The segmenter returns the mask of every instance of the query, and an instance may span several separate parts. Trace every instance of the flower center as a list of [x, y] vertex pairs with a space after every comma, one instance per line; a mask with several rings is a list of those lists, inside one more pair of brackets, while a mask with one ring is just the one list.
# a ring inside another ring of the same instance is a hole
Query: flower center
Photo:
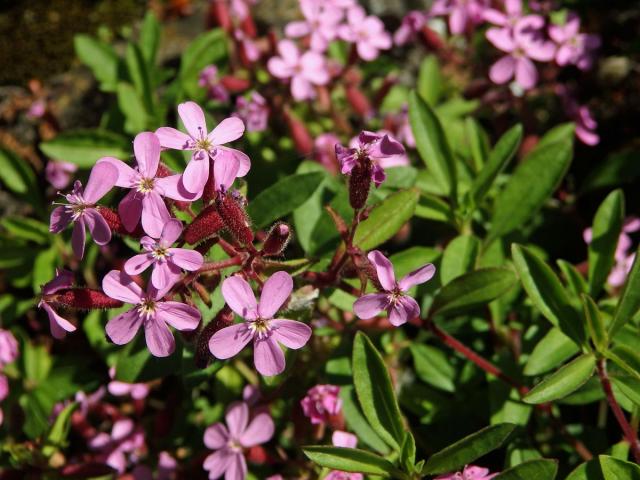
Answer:
[[140, 315], [146, 318], [153, 316], [155, 312], [156, 304], [155, 300], [149, 298], [145, 298], [139, 306], [138, 311]]
[[241, 453], [243, 449], [242, 445], [237, 440], [233, 439], [230, 439], [227, 445], [230, 449], [235, 452]]
[[254, 321], [250, 322], [249, 328], [254, 336], [256, 336], [260, 339], [266, 338], [271, 330], [270, 321], [266, 319], [259, 318]]
[[155, 179], [151, 178], [141, 178], [138, 184], [137, 191], [143, 193], [147, 193], [151, 192], [154, 188]]
[[213, 144], [211, 142], [208, 138], [204, 137], [196, 141], [195, 144], [196, 149], [200, 150], [209, 151], [213, 148]]
[[72, 213], [72, 217], [74, 221], [81, 217], [85, 210], [90, 207], [90, 205], [83, 203], [77, 203], [75, 204], [71, 204], [66, 206], [67, 210], [71, 212]]
[[152, 252], [151, 251], [152, 255], [155, 259], [163, 259], [166, 257], [170, 257], [171, 255], [168, 251], [168, 249], [159, 245], [160, 244], [156, 244]]

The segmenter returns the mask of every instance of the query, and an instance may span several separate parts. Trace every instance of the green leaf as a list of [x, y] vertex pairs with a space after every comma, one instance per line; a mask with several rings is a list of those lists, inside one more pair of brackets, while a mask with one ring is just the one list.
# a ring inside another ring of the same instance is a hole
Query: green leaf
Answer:
[[599, 460], [603, 475], [605, 480], [640, 480], [640, 467], [638, 464], [618, 459], [610, 456], [600, 455]]
[[556, 367], [579, 352], [580, 348], [572, 339], [567, 336], [558, 328], [551, 328], [547, 333], [536, 345], [526, 363], [523, 373], [528, 376], [540, 375], [547, 372]]
[[541, 138], [536, 146], [536, 148], [548, 145], [555, 143], [564, 141], [573, 142], [575, 131], [575, 123], [567, 122], [556, 126], [551, 129]]
[[141, 51], [149, 66], [154, 66], [161, 35], [161, 26], [156, 16], [152, 11], [148, 11], [145, 16], [142, 24], [139, 43]]
[[451, 315], [461, 313], [489, 303], [504, 294], [516, 284], [517, 278], [514, 272], [507, 268], [484, 268], [462, 275], [443, 287], [436, 295], [432, 305], [430, 314], [444, 314]]
[[514, 467], [507, 469], [495, 477], [494, 480], [554, 480], [556, 476], [558, 467], [557, 462], [558, 461], [546, 459], [537, 459], [524, 462]]
[[478, 175], [473, 181], [469, 195], [477, 206], [489, 190], [495, 179], [508, 164], [515, 155], [521, 143], [523, 132], [523, 128], [521, 124], [517, 124], [505, 133], [498, 141], [491, 152], [486, 163], [480, 171]]
[[608, 276], [615, 261], [614, 256], [624, 221], [624, 195], [622, 190], [615, 190], [607, 196], [598, 209], [594, 218], [592, 230], [592, 239], [589, 245], [588, 253], [589, 275], [588, 273], [590, 295], [594, 297], [598, 295]]
[[354, 341], [352, 362], [354, 383], [357, 395], [364, 414], [374, 431], [386, 442], [396, 450], [400, 448], [404, 435], [404, 428], [402, 418], [388, 372], [380, 354], [367, 336], [358, 330]]
[[618, 345], [611, 350], [606, 352], [606, 356], [616, 363], [621, 368], [640, 380], [640, 354], [638, 350], [626, 345]]
[[588, 285], [585, 279], [575, 266], [561, 259], [557, 260], [557, 264], [563, 275], [569, 289], [575, 296], [579, 296], [584, 293], [587, 293], [588, 289]]
[[626, 151], [618, 152], [610, 154], [595, 166], [588, 176], [582, 183], [582, 193], [591, 191], [607, 187], [615, 187], [624, 184], [631, 184], [635, 182], [640, 175], [640, 151], [631, 149]]
[[423, 99], [415, 92], [411, 92], [409, 102], [409, 117], [412, 131], [416, 141], [416, 146], [422, 159], [435, 178], [436, 182], [448, 195], [454, 204], [457, 196], [456, 190], [457, 184], [455, 162], [446, 139], [442, 126], [435, 113]]
[[584, 384], [592, 375], [595, 368], [596, 360], [594, 354], [582, 354], [572, 361], [562, 367], [554, 373], [546, 378], [527, 393], [522, 399], [527, 403], [536, 404], [543, 403], [563, 398], [576, 390]]
[[71, 425], [71, 418], [74, 412], [79, 407], [78, 403], [73, 402], [65, 407], [57, 416], [55, 421], [50, 430], [47, 437], [47, 443], [58, 446], [65, 446]]
[[418, 204], [415, 211], [415, 215], [421, 218], [447, 223], [453, 223], [453, 213], [448, 203], [435, 196], [425, 193], [421, 193]]
[[34, 172], [27, 161], [23, 160], [11, 151], [0, 148], [0, 178], [7, 189], [22, 196], [36, 193], [38, 191]]
[[78, 130], [61, 133], [52, 139], [40, 144], [40, 149], [49, 157], [75, 163], [81, 168], [92, 168], [98, 159], [105, 156], [111, 156], [122, 159], [127, 159], [131, 154], [130, 142], [125, 138], [117, 134], [103, 130], [96, 129], [94, 130]]
[[411, 218], [415, 210], [419, 195], [417, 190], [411, 189], [397, 192], [387, 197], [370, 212], [369, 217], [358, 225], [354, 238], [353, 244], [365, 251], [371, 250], [389, 239], [398, 232], [403, 225]]
[[579, 345], [583, 345], [585, 338], [584, 329], [579, 315], [571, 304], [570, 300], [559, 279], [547, 264], [529, 249], [520, 245], [512, 244], [512, 255], [516, 269], [526, 292], [537, 309], [555, 326], [572, 339]]
[[398, 478], [394, 475], [401, 475], [399, 478], [405, 478], [391, 463], [382, 457], [369, 452], [357, 449], [337, 447], [319, 446], [308, 446], [302, 448], [303, 452], [310, 460], [323, 467], [341, 471], [362, 473], [374, 475], [379, 475], [385, 478]]
[[262, 228], [279, 219], [289, 214], [307, 200], [315, 191], [320, 185], [327, 175], [323, 172], [311, 172], [309, 173], [297, 174], [285, 177], [261, 192], [249, 203], [248, 209], [248, 213], [256, 228]]
[[613, 317], [613, 319], [609, 326], [609, 335], [612, 339], [618, 331], [632, 318], [634, 317], [640, 308], [640, 246], [635, 255], [635, 259], [632, 267], [629, 273], [622, 293]]
[[11, 216], [1, 219], [0, 223], [13, 237], [35, 242], [42, 245], [51, 243], [51, 236], [48, 225], [38, 220], [26, 217]]
[[565, 480], [605, 480], [602, 474], [598, 458], [593, 459], [583, 463], [573, 470]]
[[124, 128], [126, 132], [134, 134], [145, 129], [147, 124], [147, 116], [145, 107], [135, 88], [131, 84], [124, 82], [119, 82], [117, 88], [117, 98], [119, 107], [126, 119]]
[[50, 248], [41, 251], [36, 254], [34, 259], [32, 285], [35, 294], [39, 293], [43, 285], [55, 277], [56, 267], [60, 258], [59, 252], [54, 244]]
[[422, 475], [431, 474], [437, 474], [455, 471], [471, 463], [475, 460], [500, 447], [515, 428], [515, 424], [503, 423], [501, 424], [491, 425], [460, 440], [431, 456], [422, 470]]
[[472, 117], [467, 117], [465, 120], [465, 134], [469, 144], [469, 148], [473, 162], [473, 169], [476, 173], [482, 171], [487, 160], [489, 147], [486, 133], [483, 130], [480, 124]]
[[[143, 112], [152, 113], [153, 111], [152, 88], [151, 84], [149, 66], [140, 48], [135, 43], [128, 43], [126, 48], [125, 57], [125, 61], [128, 73], [138, 98], [142, 101], [143, 107]], [[119, 107], [124, 111], [122, 105]], [[118, 88], [121, 88], [119, 83]]]
[[550, 144], [536, 148], [526, 156], [522, 163], [518, 166], [505, 187], [497, 196], [491, 223], [490, 234], [486, 241], [488, 243], [520, 227], [536, 213], [553, 193], [561, 181], [569, 167], [572, 157], [572, 143], [565, 141]]
[[474, 269], [475, 263], [480, 249], [481, 243], [477, 237], [470, 235], [460, 235], [452, 240], [447, 246], [444, 251], [439, 273], [441, 282], [444, 286], [452, 280]]
[[354, 432], [360, 441], [383, 455], [387, 455], [390, 451], [387, 445], [376, 433], [367, 422], [363, 415], [357, 402], [357, 397], [354, 389], [351, 385], [340, 387], [340, 397], [342, 400], [342, 409], [345, 420], [350, 430]]
[[91, 69], [94, 75], [99, 82], [101, 90], [110, 92], [115, 91], [118, 79], [118, 58], [113, 48], [109, 45], [105, 43], [87, 35], [79, 34], [74, 37], [74, 46], [76, 54], [81, 61]]
[[417, 91], [420, 97], [430, 106], [435, 106], [441, 97], [443, 90], [443, 79], [437, 59], [434, 55], [427, 55], [420, 65], [417, 82]]
[[455, 369], [451, 364], [448, 357], [440, 350], [434, 347], [417, 343], [413, 343], [410, 348], [414, 360], [416, 375], [426, 383], [448, 392], [455, 392]]
[[609, 344], [608, 336], [600, 311], [597, 305], [591, 297], [583, 293], [582, 299], [585, 317], [587, 322], [587, 328], [592, 341], [599, 352], [605, 352]]
[[226, 56], [226, 35], [222, 29], [218, 28], [204, 32], [195, 38], [183, 52], [179, 73], [179, 79], [183, 90], [187, 97], [193, 97], [198, 95], [202, 89], [198, 85], [198, 78], [200, 73], [207, 65], [214, 64], [218, 65], [222, 59]]
[[403, 467], [404, 471], [410, 472], [414, 471], [414, 469], [416, 458], [416, 449], [415, 440], [413, 436], [409, 430], [405, 434], [404, 440], [401, 447], [400, 458], [400, 465]]
[[170, 375], [179, 371], [182, 364], [182, 343], [178, 337], [176, 337], [176, 348], [174, 352], [167, 357], [156, 357], [151, 354], [147, 347], [144, 339], [144, 335], [138, 335], [137, 338], [122, 349], [118, 356], [116, 364], [116, 380], [128, 383], [135, 383], [146, 382]]

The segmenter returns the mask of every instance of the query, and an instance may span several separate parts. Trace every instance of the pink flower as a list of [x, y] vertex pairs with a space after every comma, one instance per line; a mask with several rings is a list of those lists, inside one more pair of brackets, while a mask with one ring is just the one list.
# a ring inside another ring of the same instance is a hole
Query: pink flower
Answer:
[[0, 328], [0, 368], [3, 368], [4, 366], [13, 362], [17, 359], [19, 352], [19, 348], [18, 343], [11, 331]]
[[78, 169], [77, 165], [69, 162], [59, 161], [54, 161], [52, 160], [47, 163], [45, 170], [45, 176], [47, 181], [56, 189], [61, 190], [67, 187], [71, 181], [73, 175]]
[[467, 28], [477, 25], [483, 22], [483, 13], [489, 3], [485, 0], [435, 0], [431, 6], [430, 14], [434, 16], [448, 16], [448, 22], [451, 33], [456, 35], [464, 33]]
[[247, 467], [243, 449], [253, 447], [268, 442], [273, 436], [275, 428], [273, 421], [268, 413], [259, 413], [250, 421], [249, 406], [244, 402], [235, 402], [228, 407], [225, 417], [226, 426], [222, 423], [217, 423], [206, 429], [204, 436], [204, 443], [210, 449], [215, 451], [205, 459], [203, 466], [208, 472], [210, 480], [214, 480], [224, 475], [226, 480], [243, 480], [247, 474]]
[[180, 278], [181, 270], [192, 271], [198, 270], [203, 265], [203, 257], [198, 251], [182, 248], [172, 248], [173, 243], [178, 239], [182, 232], [182, 223], [176, 219], [171, 219], [164, 226], [158, 240], [145, 236], [140, 240], [145, 252], [134, 256], [125, 262], [124, 269], [129, 275], [138, 275], [152, 265], [153, 269], [151, 277], [151, 282], [156, 289], [162, 290], [173, 285]]
[[[332, 437], [333, 446], [345, 448], [356, 448], [358, 441], [356, 435], [346, 432], [337, 430], [333, 432]], [[325, 477], [325, 480], [363, 480], [364, 478], [363, 473], [352, 473], [334, 470]]]
[[305, 18], [305, 21], [294, 21], [286, 25], [285, 30], [286, 37], [296, 38], [310, 35], [311, 40], [310, 45], [312, 50], [320, 52], [326, 51], [330, 42], [336, 38], [339, 25], [342, 19], [343, 15], [342, 9], [336, 7], [328, 3], [324, 4], [315, 0], [299, 0], [300, 7]]
[[150, 389], [148, 385], [144, 383], [128, 383], [115, 380], [116, 372], [115, 367], [111, 367], [109, 370], [109, 376], [111, 380], [107, 386], [108, 392], [115, 396], [125, 396], [129, 395], [134, 399], [138, 400], [146, 398], [148, 396]]
[[[522, 0], [505, 0], [504, 5], [505, 11], [503, 12], [492, 8], [488, 8], [483, 11], [483, 19], [490, 23], [504, 28], [509, 32], [523, 16], [523, 11]], [[541, 16], [539, 18], [544, 21]]]
[[209, 98], [223, 102], [227, 102], [229, 99], [229, 93], [225, 87], [220, 82], [218, 75], [218, 68], [214, 65], [207, 65], [200, 73], [198, 83], [200, 87], [207, 89], [207, 93]]
[[431, 279], [435, 273], [435, 268], [433, 264], [427, 264], [407, 275], [398, 282], [396, 281], [392, 263], [379, 251], [373, 250], [367, 257], [376, 269], [378, 280], [383, 290], [378, 293], [368, 294], [361, 297], [353, 303], [354, 312], [360, 319], [366, 319], [374, 317], [384, 310], [388, 313], [390, 323], [395, 326], [399, 326], [420, 315], [420, 307], [414, 299], [405, 294], [412, 286], [424, 283]]
[[163, 227], [172, 218], [162, 197], [166, 197], [181, 201], [192, 201], [200, 196], [186, 190], [181, 184], [181, 176], [177, 174], [161, 178], [157, 176], [160, 159], [160, 142], [157, 136], [151, 132], [144, 132], [137, 135], [134, 140], [134, 151], [138, 167], [135, 170], [122, 161], [112, 157], [103, 157], [98, 161], [98, 165], [107, 164], [115, 166], [118, 171], [117, 186], [132, 189], [121, 201], [118, 208], [118, 212], [127, 231], [133, 231], [140, 221], [145, 232], [149, 235], [156, 238], [161, 235]]
[[340, 144], [340, 140], [337, 135], [330, 133], [323, 133], [314, 139], [314, 159], [324, 166], [330, 173], [337, 173], [339, 166], [336, 156], [336, 146]]
[[246, 125], [247, 131], [251, 132], [254, 131], [258, 132], [266, 130], [268, 121], [269, 111], [265, 98], [256, 91], [252, 91], [249, 99], [240, 95], [236, 101], [236, 110], [232, 115], [241, 119]]
[[[8, 378], [4, 375], [0, 373], [0, 401], [3, 401], [8, 396], [9, 392], [9, 385]], [[3, 412], [1, 408], [0, 409], [0, 427], [3, 423]]]
[[59, 233], [71, 223], [74, 223], [72, 238], [72, 245], [74, 253], [77, 258], [82, 259], [84, 252], [86, 229], [88, 228], [92, 235], [95, 242], [99, 245], [106, 245], [111, 239], [111, 231], [107, 223], [97, 209], [95, 204], [115, 185], [118, 178], [118, 170], [111, 165], [98, 163], [92, 170], [87, 184], [84, 189], [80, 181], [75, 181], [72, 193], [64, 195], [69, 204], [57, 207], [52, 212], [50, 222], [50, 232]]
[[489, 469], [481, 467], [470, 465], [472, 466], [466, 466], [463, 471], [450, 474], [442, 475], [438, 476], [433, 480], [489, 480], [498, 475], [498, 473], [489, 474]]
[[227, 278], [222, 285], [222, 294], [229, 307], [247, 321], [221, 329], [212, 336], [209, 342], [209, 349], [214, 356], [220, 359], [231, 358], [240, 352], [253, 339], [255, 368], [263, 375], [272, 376], [281, 373], [285, 367], [285, 357], [278, 343], [292, 349], [302, 348], [308, 341], [311, 335], [310, 327], [301, 322], [273, 317], [285, 302], [293, 290], [293, 281], [288, 273], [280, 271], [275, 273], [264, 283], [259, 304], [248, 282], [237, 275]]
[[175, 472], [178, 468], [178, 464], [177, 460], [166, 451], [160, 451], [158, 458], [158, 469], [157, 480], [169, 480], [175, 478]]
[[241, 29], [235, 29], [234, 32], [234, 36], [237, 41], [240, 42], [243, 52], [249, 62], [255, 62], [260, 58], [261, 54], [260, 50], [258, 46], [254, 40]]
[[176, 301], [161, 301], [167, 290], [157, 290], [150, 282], [146, 293], [134, 281], [131, 277], [124, 272], [113, 270], [103, 278], [102, 286], [105, 294], [112, 298], [128, 303], [136, 305], [136, 307], [109, 320], [106, 326], [106, 333], [113, 342], [118, 345], [123, 345], [131, 341], [141, 326], [144, 326], [146, 342], [149, 349], [154, 356], [163, 357], [170, 355], [175, 350], [175, 340], [168, 326], [169, 325], [180, 331], [191, 331], [197, 328], [201, 317], [199, 311], [193, 307]]
[[300, 101], [315, 98], [316, 93], [312, 85], [324, 85], [328, 83], [330, 79], [325, 57], [320, 53], [313, 51], [308, 51], [301, 55], [296, 45], [290, 40], [281, 40], [278, 44], [278, 52], [281, 56], [275, 56], [269, 59], [267, 66], [270, 73], [275, 77], [281, 79], [291, 79], [291, 93], [294, 99]]
[[514, 76], [517, 83], [524, 89], [529, 89], [535, 86], [538, 79], [538, 75], [536, 67], [532, 60], [544, 62], [549, 61], [554, 58], [555, 48], [553, 42], [548, 41], [543, 38], [539, 29], [538, 16], [527, 16], [517, 22], [512, 32], [505, 29], [492, 28], [488, 30], [486, 35], [490, 42], [499, 49], [508, 53], [491, 66], [489, 76], [494, 83], [503, 84], [511, 80]]
[[577, 138], [583, 143], [590, 146], [597, 145], [601, 139], [596, 131], [598, 125], [595, 119], [586, 105], [579, 105], [569, 89], [562, 85], [557, 85], [556, 92], [560, 96], [566, 114], [575, 122], [575, 133]]
[[144, 430], [138, 426], [130, 419], [125, 418], [120, 420], [115, 421], [110, 434], [103, 432], [97, 434], [88, 444], [91, 449], [100, 451], [99, 460], [107, 464], [121, 474], [125, 472], [130, 459], [134, 460], [145, 447]]
[[38, 308], [42, 308], [47, 313], [49, 320], [51, 333], [54, 338], [59, 339], [65, 338], [66, 332], [72, 332], [76, 330], [75, 326], [67, 320], [61, 317], [46, 300], [46, 296], [53, 294], [63, 289], [71, 287], [73, 283], [73, 273], [66, 270], [56, 270], [56, 277], [42, 287], [42, 298], [38, 304]]
[[183, 150], [190, 150], [194, 152], [190, 161], [186, 168], [182, 177], [183, 186], [190, 192], [200, 194], [206, 184], [210, 171], [210, 162], [234, 164], [236, 160], [239, 164], [237, 176], [243, 177], [249, 171], [251, 163], [249, 157], [238, 150], [223, 146], [223, 144], [236, 140], [244, 134], [244, 124], [239, 118], [233, 117], [226, 118], [208, 133], [206, 122], [203, 110], [195, 102], [186, 102], [178, 105], [178, 112], [187, 130], [188, 135], [170, 127], [162, 127], [155, 131], [162, 147]]
[[372, 61], [378, 57], [380, 50], [386, 50], [392, 47], [392, 39], [390, 34], [385, 30], [384, 23], [376, 16], [367, 16], [365, 10], [360, 6], [354, 6], [347, 11], [347, 24], [340, 27], [338, 32], [340, 37], [347, 42], [356, 44], [356, 48], [360, 58], [366, 61]]
[[[376, 159], [376, 165], [384, 171], [383, 169], [401, 166], [406, 166], [410, 163], [403, 146], [399, 143], [393, 147], [399, 152], [402, 149], [401, 153], [390, 154], [386, 156], [381, 156]], [[360, 135], [352, 138], [349, 143], [349, 148], [358, 149], [360, 146]], [[383, 139], [385, 135], [392, 140], [397, 141], [392, 135], [391, 132], [384, 130], [380, 130], [374, 133]]]
[[395, 32], [393, 37], [394, 43], [398, 46], [404, 45], [415, 38], [416, 36], [422, 29], [426, 23], [428, 17], [426, 13], [418, 10], [410, 12], [403, 17], [401, 25]]
[[43, 99], [38, 99], [33, 102], [29, 108], [27, 112], [27, 116], [32, 119], [36, 119], [41, 118], [45, 115], [47, 107], [46, 101]]
[[556, 62], [561, 66], [570, 65], [575, 65], [582, 70], [589, 70], [593, 65], [596, 50], [600, 47], [601, 41], [598, 35], [579, 33], [580, 25], [580, 18], [572, 12], [569, 16], [565, 25], [551, 25], [549, 28], [549, 35], [553, 41], [558, 44], [558, 49], [555, 56]]
[[372, 162], [373, 166], [373, 180], [377, 187], [383, 183], [386, 178], [382, 160], [387, 159], [392, 156], [401, 155], [405, 153], [404, 147], [396, 140], [387, 134], [380, 134], [368, 131], [362, 131], [358, 137], [357, 144], [349, 148], [344, 147], [341, 145], [336, 145], [335, 149], [337, 158], [341, 165], [341, 172], [344, 174], [350, 174], [354, 167], [365, 162]]
[[312, 424], [319, 424], [328, 423], [331, 417], [340, 413], [342, 405], [342, 402], [339, 396], [340, 390], [339, 386], [325, 384], [323, 385], [317, 385], [313, 387], [308, 391], [306, 396], [301, 401], [301, 405], [305, 416], [309, 417]]
[[251, 6], [256, 4], [258, 0], [231, 0], [231, 11], [232, 15], [236, 17], [240, 21], [242, 21], [249, 15]]

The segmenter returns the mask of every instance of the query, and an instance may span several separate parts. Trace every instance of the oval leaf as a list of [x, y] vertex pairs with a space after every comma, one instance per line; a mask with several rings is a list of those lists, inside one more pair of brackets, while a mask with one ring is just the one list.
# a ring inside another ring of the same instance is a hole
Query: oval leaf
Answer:
[[122, 159], [129, 159], [131, 149], [129, 141], [122, 136], [103, 130], [76, 130], [62, 133], [50, 140], [40, 144], [40, 149], [49, 157], [74, 163], [83, 168], [91, 168], [100, 157], [111, 156]]
[[580, 349], [573, 340], [568, 337], [557, 328], [551, 328], [547, 333], [536, 345], [526, 363], [523, 373], [528, 376], [540, 375], [549, 371], [558, 366], [571, 357], [578, 353]]
[[640, 466], [634, 463], [618, 459], [610, 456], [600, 455], [599, 460], [603, 475], [605, 480], [640, 480]]
[[543, 403], [563, 398], [576, 390], [584, 384], [592, 375], [595, 369], [596, 359], [592, 354], [583, 354], [561, 368], [538, 384], [522, 398], [526, 403], [535, 404]]
[[555, 479], [557, 472], [557, 461], [546, 459], [537, 459], [524, 462], [514, 467], [507, 469], [495, 477], [494, 480], [551, 480]]
[[614, 317], [609, 327], [609, 334], [611, 339], [640, 309], [640, 246], [636, 252], [632, 268], [628, 275], [622, 294], [614, 314]]
[[317, 446], [309, 446], [301, 448], [308, 458], [320, 466], [341, 471], [362, 473], [382, 476], [396, 478], [397, 470], [389, 461], [375, 454], [362, 450], [349, 448]]
[[479, 252], [481, 243], [478, 238], [470, 235], [460, 235], [452, 240], [447, 246], [444, 251], [440, 269], [440, 276], [441, 282], [444, 286], [457, 277], [470, 271], [474, 270], [475, 263]]
[[608, 346], [608, 337], [599, 308], [591, 297], [587, 295], [582, 295], [582, 297], [584, 312], [587, 323], [587, 328], [592, 341], [598, 351], [605, 352]]

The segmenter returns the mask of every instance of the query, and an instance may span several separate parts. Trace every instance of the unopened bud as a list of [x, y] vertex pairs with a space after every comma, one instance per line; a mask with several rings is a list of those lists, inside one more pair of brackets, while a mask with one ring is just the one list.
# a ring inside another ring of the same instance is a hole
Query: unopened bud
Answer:
[[369, 194], [372, 178], [372, 165], [370, 159], [366, 158], [352, 169], [349, 180], [349, 196], [350, 204], [353, 209], [358, 210], [365, 206]]
[[129, 236], [133, 238], [140, 238], [146, 234], [139, 223], [132, 232], [127, 231], [118, 213], [110, 208], [102, 206], [98, 206], [98, 211], [105, 220], [111, 231], [122, 236]]
[[223, 228], [224, 224], [222, 219], [218, 213], [215, 205], [210, 205], [201, 211], [199, 215], [186, 227], [183, 233], [183, 237], [186, 243], [191, 244], [195, 244], [216, 234], [219, 230]]
[[170, 168], [166, 165], [164, 163], [160, 162], [156, 173], [156, 177], [161, 178], [167, 177], [173, 175], [173, 173]]
[[355, 254], [351, 256], [355, 267], [367, 277], [372, 283], [377, 290], [384, 290], [378, 279], [377, 272], [375, 267], [368, 259], [364, 254]]
[[236, 241], [243, 245], [247, 245], [253, 242], [254, 236], [248, 217], [243, 207], [241, 206], [240, 201], [235, 199], [233, 195], [227, 193], [218, 196], [215, 203], [218, 212], [226, 228]]
[[442, 39], [438, 33], [426, 25], [421, 30], [422, 35], [422, 39], [426, 47], [430, 50], [435, 51], [439, 51], [444, 47], [444, 43]]
[[285, 223], [277, 223], [270, 230], [264, 242], [262, 250], [263, 255], [268, 256], [278, 256], [286, 249], [291, 237], [291, 227]]
[[308, 155], [313, 151], [314, 143], [310, 134], [303, 122], [302, 122], [288, 111], [285, 111], [284, 115], [289, 128], [292, 139], [293, 139], [296, 150], [302, 155]]
[[371, 105], [368, 99], [359, 88], [357, 85], [348, 85], [346, 88], [346, 97], [353, 110], [359, 115], [364, 118], [367, 118], [371, 115], [372, 111]]
[[212, 356], [209, 347], [209, 341], [214, 334], [221, 329], [231, 325], [233, 322], [233, 312], [228, 307], [224, 307], [216, 316], [216, 317], [203, 328], [198, 339], [195, 356], [195, 363], [198, 368], [205, 368], [213, 357]]
[[250, 80], [233, 76], [223, 76], [220, 81], [223, 86], [231, 93], [238, 93], [243, 92], [250, 88], [251, 84]]
[[226, 0], [215, 0], [210, 3], [208, 22], [210, 26], [220, 26], [226, 33], [231, 33], [233, 29], [233, 23]]
[[63, 290], [51, 295], [46, 299], [48, 302], [72, 308], [85, 310], [92, 309], [97, 309], [118, 308], [122, 306], [123, 302], [112, 298], [100, 291], [87, 288], [72, 288]]

